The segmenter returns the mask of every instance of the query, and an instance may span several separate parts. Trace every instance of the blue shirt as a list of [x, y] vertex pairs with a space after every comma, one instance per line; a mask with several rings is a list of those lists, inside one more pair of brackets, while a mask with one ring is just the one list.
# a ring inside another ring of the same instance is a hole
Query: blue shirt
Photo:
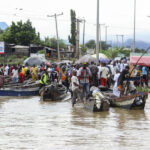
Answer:
[[142, 67], [142, 73], [143, 75], [147, 75], [147, 71], [146, 67]]

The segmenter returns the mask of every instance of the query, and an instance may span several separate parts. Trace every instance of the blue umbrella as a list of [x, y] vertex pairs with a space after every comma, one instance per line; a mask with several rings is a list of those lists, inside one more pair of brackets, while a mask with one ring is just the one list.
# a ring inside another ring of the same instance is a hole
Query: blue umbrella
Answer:
[[109, 63], [109, 59], [105, 58], [101, 58], [100, 56], [100, 59], [99, 59], [101, 63], [107, 63], [105, 64]]

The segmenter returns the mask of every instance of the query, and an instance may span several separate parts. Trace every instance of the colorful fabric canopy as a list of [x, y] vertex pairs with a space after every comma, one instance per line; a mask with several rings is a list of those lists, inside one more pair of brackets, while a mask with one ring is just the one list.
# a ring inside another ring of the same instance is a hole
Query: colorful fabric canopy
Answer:
[[[130, 63], [134, 65], [136, 64], [142, 66], [150, 66], [150, 54], [146, 54], [143, 56], [142, 57], [142, 53], [131, 53], [130, 56]], [[141, 56], [141, 60], [140, 58]], [[138, 61], [139, 59], [139, 63]]]

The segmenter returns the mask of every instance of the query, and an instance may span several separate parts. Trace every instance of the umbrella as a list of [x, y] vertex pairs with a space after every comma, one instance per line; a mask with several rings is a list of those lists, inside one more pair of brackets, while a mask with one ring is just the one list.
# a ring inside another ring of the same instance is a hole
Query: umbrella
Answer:
[[47, 63], [47, 60], [45, 58], [38, 56], [33, 56], [35, 57], [30, 57], [25, 60], [24, 63], [25, 64], [27, 64], [31, 66], [36, 65], [34, 66], [39, 66], [39, 65]]
[[[107, 58], [108, 60], [108, 58], [105, 54], [101, 53], [99, 53], [99, 58]], [[97, 55], [95, 54], [93, 55], [92, 56], [92, 57], [97, 58]]]
[[77, 64], [87, 62], [89, 63], [94, 62], [95, 62], [96, 64], [97, 60], [96, 58], [91, 56], [92, 55], [85, 55], [83, 56], [78, 60], [75, 62]]
[[101, 58], [99, 59], [101, 63], [107, 63], [105, 64], [109, 63], [109, 59], [107, 58]]

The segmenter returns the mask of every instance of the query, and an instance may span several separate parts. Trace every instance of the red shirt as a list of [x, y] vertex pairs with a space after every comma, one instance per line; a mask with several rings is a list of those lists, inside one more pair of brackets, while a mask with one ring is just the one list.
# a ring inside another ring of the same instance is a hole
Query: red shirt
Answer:
[[22, 72], [20, 72], [19, 75], [19, 82], [23, 82], [24, 80], [24, 76]]

